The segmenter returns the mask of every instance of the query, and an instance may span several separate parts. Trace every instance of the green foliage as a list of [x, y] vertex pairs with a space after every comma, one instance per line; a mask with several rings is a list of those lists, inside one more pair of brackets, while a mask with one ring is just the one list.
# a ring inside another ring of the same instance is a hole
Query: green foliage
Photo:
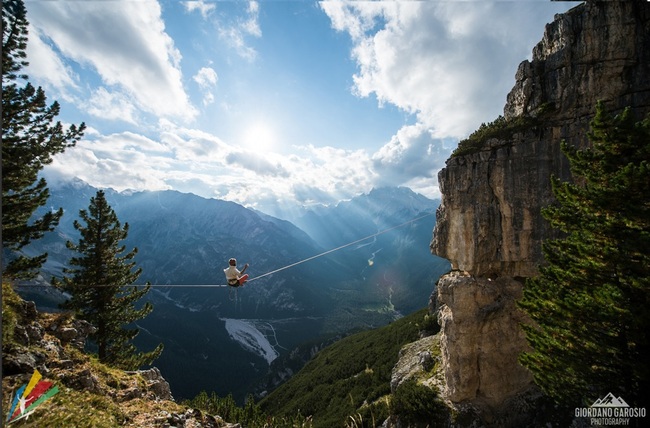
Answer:
[[562, 149], [570, 161], [574, 184], [552, 178], [552, 188], [558, 203], [543, 210], [543, 215], [553, 226], [564, 233], [564, 238], [545, 242], [543, 249], [547, 265], [541, 268], [539, 276], [526, 282], [521, 306], [537, 324], [523, 327], [533, 351], [523, 353], [519, 359], [532, 373], [537, 384], [551, 397], [561, 404], [572, 406], [588, 404], [610, 392], [625, 399], [631, 405], [642, 405], [650, 381], [649, 350], [650, 314], [647, 310], [650, 294], [650, 117], [636, 124], [629, 109], [614, 118], [606, 114], [603, 105], [599, 103], [589, 136], [594, 147], [580, 150], [563, 142]]
[[28, 24], [24, 2], [15, 1], [3, 1], [2, 20], [3, 39], [2, 56], [2, 242], [6, 255], [12, 255], [11, 261], [3, 267], [3, 274], [16, 278], [31, 278], [47, 259], [47, 253], [31, 257], [19, 253], [21, 249], [33, 241], [41, 238], [45, 233], [54, 229], [63, 214], [63, 210], [49, 211], [40, 218], [31, 218], [36, 209], [46, 204], [49, 194], [46, 181], [37, 175], [45, 165], [51, 163], [53, 156], [74, 145], [83, 135], [85, 127], [83, 123], [78, 127], [73, 125], [66, 129], [58, 122], [52, 123], [61, 110], [57, 101], [48, 106], [44, 91], [40, 88], [35, 88], [27, 81], [23, 87], [18, 87], [17, 80], [28, 78], [20, 73], [26, 63], [27, 30]]
[[427, 311], [424, 309], [381, 328], [349, 336], [322, 350], [298, 373], [262, 400], [260, 404], [267, 413], [281, 415], [289, 415], [297, 413], [314, 416], [314, 427], [325, 427], [342, 426], [347, 422], [361, 418], [367, 423], [386, 414], [385, 397], [390, 394], [390, 380], [393, 367], [397, 361], [400, 349], [406, 344], [418, 339], [422, 321]]
[[238, 423], [247, 428], [304, 428], [311, 427], [311, 419], [303, 416], [299, 412], [292, 416], [275, 417], [265, 414], [251, 396], [247, 397], [246, 404], [242, 407], [238, 407], [232, 395], [220, 398], [214, 391], [210, 394], [203, 391], [194, 398], [190, 400], [185, 400], [182, 404], [214, 415], [218, 415], [226, 421], [233, 423]]
[[4, 90], [5, 78], [8, 83], [18, 78], [25, 79], [28, 77], [23, 74], [17, 74], [29, 63], [25, 60], [28, 37], [28, 23], [26, 17], [26, 9], [23, 1], [4, 1], [2, 12], [2, 30], [3, 35], [2, 56], [3, 90]]
[[448, 426], [449, 410], [439, 398], [437, 393], [429, 387], [420, 384], [414, 379], [410, 379], [401, 384], [394, 393], [390, 404], [391, 414], [399, 416], [400, 420], [409, 424], [410, 426], [415, 425], [427, 426], [431, 428]]
[[159, 356], [162, 351], [162, 344], [152, 351], [147, 353], [137, 352], [135, 347], [131, 342], [140, 330], [136, 328], [127, 329], [123, 327], [146, 316], [154, 309], [150, 303], [145, 304], [138, 310], [134, 305], [149, 291], [150, 286], [143, 287], [131, 286], [141, 274], [140, 267], [134, 271], [135, 265], [134, 259], [137, 249], [122, 255], [126, 248], [119, 243], [128, 235], [128, 224], [122, 226], [112, 208], [108, 204], [104, 194], [101, 190], [90, 201], [89, 210], [80, 210], [80, 215], [86, 226], [75, 220], [74, 226], [80, 233], [81, 237], [77, 245], [69, 241], [66, 246], [82, 255], [70, 260], [69, 265], [74, 267], [64, 269], [64, 273], [72, 275], [64, 278], [62, 283], [54, 282], [72, 295], [71, 299], [63, 306], [75, 310], [79, 317], [86, 320], [98, 329], [91, 337], [97, 344], [100, 361], [130, 370], [149, 364]]
[[550, 104], [543, 104], [537, 109], [536, 116], [518, 116], [514, 118], [508, 119], [500, 115], [497, 119], [487, 124], [484, 123], [466, 139], [460, 141], [458, 146], [452, 154], [452, 157], [465, 155], [475, 153], [481, 150], [489, 139], [509, 140], [513, 134], [535, 128], [540, 125], [543, 119], [553, 110]]
[[348, 416], [347, 420], [345, 422], [345, 428], [377, 428], [390, 416], [389, 403], [389, 398], [387, 396], [368, 405], [363, 405], [356, 414]]
[[18, 315], [19, 307], [22, 301], [18, 295], [17, 295], [8, 281], [2, 281], [2, 347], [12, 347], [15, 343], [14, 334], [15, 328], [19, 320]]
[[478, 129], [471, 134], [470, 134], [468, 138], [460, 141], [458, 147], [452, 152], [452, 157], [474, 153], [480, 150], [488, 139], [493, 138], [497, 138], [508, 130], [508, 123], [504, 117], [500, 115], [498, 118], [488, 124], [482, 123]]
[[425, 332], [430, 335], [436, 335], [440, 330], [440, 326], [437, 319], [437, 315], [428, 314], [428, 313], [424, 315], [423, 320], [420, 327], [421, 331]]

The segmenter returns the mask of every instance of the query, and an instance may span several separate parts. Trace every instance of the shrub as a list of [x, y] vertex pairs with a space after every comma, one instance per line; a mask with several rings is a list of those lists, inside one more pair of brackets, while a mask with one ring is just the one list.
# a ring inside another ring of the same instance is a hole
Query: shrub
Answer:
[[293, 416], [283, 417], [276, 417], [265, 414], [255, 402], [252, 396], [248, 397], [243, 407], [238, 407], [232, 395], [220, 398], [214, 391], [210, 394], [203, 391], [194, 398], [190, 400], [186, 400], [181, 404], [198, 409], [213, 415], [217, 415], [221, 417], [226, 421], [232, 423], [238, 423], [247, 428], [306, 428], [311, 427], [311, 418], [302, 416], [299, 412]]
[[3, 348], [10, 348], [15, 343], [14, 332], [16, 326], [19, 320], [17, 313], [22, 300], [20, 298], [15, 292], [9, 282], [3, 281], [2, 286], [2, 344]]
[[466, 139], [460, 141], [458, 146], [452, 154], [452, 157], [460, 156], [475, 153], [481, 150], [489, 139], [495, 138], [501, 140], [507, 140], [511, 138], [513, 134], [537, 127], [541, 124], [543, 118], [547, 118], [554, 110], [553, 106], [549, 103], [543, 103], [537, 110], [535, 116], [519, 116], [514, 118], [508, 119], [500, 115], [493, 121], [487, 124], [484, 123]]
[[394, 393], [390, 404], [391, 414], [399, 416], [402, 421], [410, 424], [427, 426], [431, 428], [447, 426], [449, 412], [447, 408], [439, 398], [436, 392], [429, 387], [419, 384], [414, 378], [401, 384]]

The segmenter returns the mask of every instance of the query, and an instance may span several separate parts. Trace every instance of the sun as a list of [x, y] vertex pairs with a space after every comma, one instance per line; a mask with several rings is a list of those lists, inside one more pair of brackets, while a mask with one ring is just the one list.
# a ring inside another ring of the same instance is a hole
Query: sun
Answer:
[[276, 135], [272, 127], [268, 123], [261, 121], [256, 121], [247, 126], [243, 133], [243, 145], [247, 148], [260, 152], [270, 152], [276, 149], [277, 140]]

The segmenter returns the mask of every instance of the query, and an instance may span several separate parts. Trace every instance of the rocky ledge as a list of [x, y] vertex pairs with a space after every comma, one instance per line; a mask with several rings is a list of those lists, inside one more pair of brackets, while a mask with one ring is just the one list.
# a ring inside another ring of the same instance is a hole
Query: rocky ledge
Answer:
[[[65, 421], [80, 417], [91, 426], [127, 426], [143, 428], [176, 427], [235, 428], [240, 424], [229, 424], [219, 417], [180, 405], [174, 401], [169, 385], [157, 368], [127, 372], [105, 366], [83, 352], [87, 337], [94, 331], [94, 327], [68, 313], [39, 313], [34, 303], [21, 300], [14, 295], [11, 303], [3, 302], [3, 336], [2, 381], [3, 403], [11, 402], [13, 392], [28, 382], [36, 369], [46, 379], [58, 387], [59, 393], [41, 405], [29, 419], [35, 421], [48, 421], [57, 426]], [[12, 307], [6, 312], [7, 305]]]

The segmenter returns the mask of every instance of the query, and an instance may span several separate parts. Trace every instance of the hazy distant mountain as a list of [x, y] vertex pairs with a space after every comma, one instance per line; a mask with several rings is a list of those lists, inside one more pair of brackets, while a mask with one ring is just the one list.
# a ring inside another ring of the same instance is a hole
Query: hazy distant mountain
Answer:
[[388, 187], [376, 189], [330, 208], [321, 208], [307, 213], [294, 222], [324, 248], [336, 248], [366, 237], [372, 237], [332, 254], [332, 258], [348, 265], [354, 272], [353, 276], [359, 280], [356, 290], [364, 292], [365, 304], [377, 306], [383, 300], [388, 308], [407, 313], [420, 308], [425, 304], [439, 276], [449, 270], [449, 263], [445, 260], [432, 255], [429, 249], [435, 218], [435, 212], [441, 201], [429, 199], [404, 187]]
[[[141, 192], [118, 192], [106, 190], [106, 198], [122, 223], [129, 223], [129, 234], [125, 242], [127, 248], [138, 247], [136, 262], [143, 270], [139, 283], [148, 281], [157, 286], [170, 284], [176, 287], [163, 289], [166, 297], [195, 310], [214, 306], [217, 302], [213, 301], [214, 290], [177, 287], [181, 285], [225, 285], [223, 270], [231, 256], [237, 258], [241, 265], [250, 263], [248, 273], [254, 277], [299, 260], [305, 256], [317, 253], [320, 249], [316, 243], [291, 223], [259, 214], [235, 203], [212, 199], [171, 191]], [[64, 207], [65, 214], [56, 233], [35, 244], [33, 250], [47, 250], [50, 255], [46, 271], [57, 276], [71, 255], [63, 245], [66, 240], [77, 240], [78, 236], [72, 225], [73, 221], [79, 219], [79, 209], [86, 209], [97, 190], [82, 182], [76, 181], [53, 189], [48, 205], [52, 207]], [[313, 310], [311, 296], [306, 295], [292, 307], [269, 298], [266, 293], [250, 292], [239, 305], [255, 306], [258, 315], [271, 310], [276, 316], [278, 311]], [[298, 281], [287, 284], [282, 272], [258, 282], [269, 288], [281, 283], [284, 291], [292, 289]], [[315, 282], [321, 282], [321, 271], [316, 279], [302, 276], [301, 268], [292, 274], [300, 279], [301, 294], [306, 281], [308, 288], [318, 288]], [[221, 316], [237, 315], [228, 307], [224, 307]], [[256, 292], [262, 287], [250, 287]]]
[[[246, 208], [238, 204], [170, 191], [142, 192], [118, 192], [105, 190], [107, 199], [122, 223], [130, 223], [126, 249], [138, 248], [136, 263], [144, 270], [139, 282], [149, 281], [155, 286], [146, 298], [154, 303], [154, 313], [138, 323], [142, 331], [137, 341], [148, 348], [162, 341], [166, 345], [162, 357], [155, 362], [169, 382], [176, 398], [188, 398], [205, 389], [224, 395], [230, 393], [241, 400], [268, 371], [270, 361], [278, 355], [283, 356], [296, 346], [324, 335], [339, 334], [354, 328], [382, 326], [398, 316], [425, 306], [439, 276], [448, 270], [448, 262], [431, 255], [428, 247], [435, 219], [433, 215], [438, 204], [405, 188], [377, 189], [334, 207], [309, 213], [301, 219], [300, 226]], [[65, 240], [77, 241], [78, 237], [72, 225], [80, 209], [86, 209], [97, 190], [79, 180], [52, 188], [47, 209], [63, 207], [65, 214], [57, 230], [32, 246], [31, 252], [49, 251], [46, 275], [59, 275], [72, 254], [65, 247]], [[248, 262], [252, 281], [242, 288], [194, 286], [225, 284], [223, 272], [229, 257], [236, 257], [241, 264]], [[322, 256], [325, 251], [375, 234], [370, 238]], [[428, 214], [432, 214], [384, 233], [388, 229]], [[276, 274], [255, 278], [280, 269]]]
[[[335, 247], [386, 228], [398, 225], [428, 213], [433, 214], [441, 201], [429, 199], [405, 187], [385, 187], [376, 189], [347, 201], [343, 201], [333, 207], [320, 207], [316, 210], [310, 211], [294, 221], [296, 225], [306, 232], [320, 244], [326, 247]], [[432, 227], [436, 221], [433, 216], [423, 221]], [[430, 241], [431, 235], [425, 238]]]

